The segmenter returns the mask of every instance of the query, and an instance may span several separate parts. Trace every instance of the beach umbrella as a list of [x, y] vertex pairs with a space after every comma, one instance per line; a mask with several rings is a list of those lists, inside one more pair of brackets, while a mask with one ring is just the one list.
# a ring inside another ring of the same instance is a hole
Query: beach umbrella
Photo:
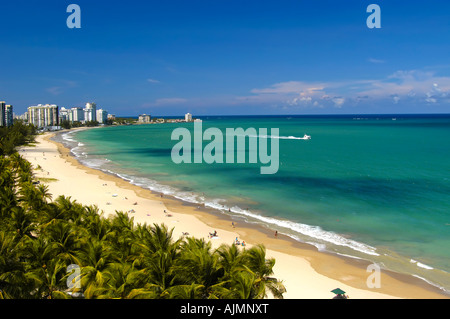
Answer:
[[330, 292], [337, 294], [337, 295], [341, 295], [345, 294], [345, 291], [344, 291], [339, 288], [337, 288], [333, 290]]

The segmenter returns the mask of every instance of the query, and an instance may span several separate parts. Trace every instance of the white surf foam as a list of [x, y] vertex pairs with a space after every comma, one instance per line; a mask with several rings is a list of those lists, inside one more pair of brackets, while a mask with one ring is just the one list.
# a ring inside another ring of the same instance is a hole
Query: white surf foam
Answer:
[[413, 259], [411, 259], [410, 262], [417, 265], [418, 267], [429, 270], [435, 269], [432, 267], [417, 261]]
[[[334, 245], [343, 246], [350, 248], [353, 250], [358, 251], [370, 255], [379, 256], [375, 248], [370, 246], [344, 237], [333, 232], [324, 230], [318, 226], [313, 226], [299, 223], [287, 220], [283, 220], [259, 215], [246, 210], [240, 210], [238, 213], [248, 216], [256, 220], [261, 221], [267, 225], [271, 225], [271, 228], [282, 229], [286, 229], [286, 232], [278, 231], [294, 238], [296, 233], [318, 240], [320, 244], [324, 242], [330, 243]], [[325, 249], [322, 244], [318, 249]]]

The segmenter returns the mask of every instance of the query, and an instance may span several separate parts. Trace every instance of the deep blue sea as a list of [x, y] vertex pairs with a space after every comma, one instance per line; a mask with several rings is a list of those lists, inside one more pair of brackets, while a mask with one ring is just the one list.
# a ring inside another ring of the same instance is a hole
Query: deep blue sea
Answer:
[[[358, 115], [336, 116], [209, 116], [202, 117], [202, 129], [216, 128], [223, 132], [223, 144], [226, 150], [226, 128], [253, 128], [272, 151], [270, 129], [279, 128], [279, 168], [276, 174], [261, 174], [262, 162], [248, 163], [253, 150], [246, 142], [246, 163], [174, 163], [171, 156], [173, 147], [180, 141], [171, 139], [172, 132], [179, 127], [187, 128], [192, 138], [192, 153], [196, 151], [194, 147], [194, 123], [156, 124], [107, 127], [67, 133], [61, 137], [82, 163], [119, 176], [141, 187], [168, 194], [192, 203], [203, 203], [208, 207], [217, 209], [237, 220], [245, 220], [290, 236], [299, 241], [309, 243], [323, 250], [373, 261], [386, 268], [403, 273], [413, 274], [450, 292], [450, 115]], [[267, 128], [269, 134], [262, 137], [260, 128]], [[309, 140], [300, 139], [305, 134], [312, 136]], [[212, 141], [204, 140], [202, 149]]]

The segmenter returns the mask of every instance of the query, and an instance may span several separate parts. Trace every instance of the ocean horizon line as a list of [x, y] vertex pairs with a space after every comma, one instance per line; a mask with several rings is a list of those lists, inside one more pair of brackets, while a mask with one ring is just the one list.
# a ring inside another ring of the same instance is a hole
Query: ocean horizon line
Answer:
[[[357, 116], [362, 116], [372, 118], [387, 118], [391, 117], [406, 118], [445, 118], [450, 117], [450, 113], [348, 113], [344, 114], [240, 114], [228, 114], [206, 115], [202, 114], [198, 115], [194, 115], [195, 118], [204, 118], [209, 117], [214, 118], [221, 117], [238, 118], [236, 117], [249, 118], [255, 117], [264, 118], [283, 118], [287, 117], [304, 118], [349, 118]], [[150, 115], [154, 118], [175, 118], [184, 117], [184, 113], [179, 115]], [[134, 118], [138, 119], [139, 115], [121, 115], [116, 117], [125, 118]]]

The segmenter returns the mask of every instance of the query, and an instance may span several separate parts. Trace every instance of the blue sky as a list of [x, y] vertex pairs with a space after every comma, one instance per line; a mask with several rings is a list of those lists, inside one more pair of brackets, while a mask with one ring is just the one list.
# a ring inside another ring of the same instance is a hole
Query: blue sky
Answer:
[[[152, 1], [47, 0], [43, 1], [0, 1], [1, 24], [0, 33], [0, 99], [14, 105], [16, 113], [23, 113], [30, 104], [49, 103], [66, 107], [83, 106], [90, 101], [118, 116], [133, 116], [143, 113], [155, 115], [181, 115], [187, 112], [197, 115], [263, 114], [448, 113], [450, 108], [450, 2], [441, 0], [404, 1], [400, 0], [334, 0], [258, 1], [216, 0]], [[366, 6], [376, 2], [381, 8], [381, 29], [368, 29]], [[81, 29], [68, 29], [66, 7], [73, 2], [81, 7]]]

